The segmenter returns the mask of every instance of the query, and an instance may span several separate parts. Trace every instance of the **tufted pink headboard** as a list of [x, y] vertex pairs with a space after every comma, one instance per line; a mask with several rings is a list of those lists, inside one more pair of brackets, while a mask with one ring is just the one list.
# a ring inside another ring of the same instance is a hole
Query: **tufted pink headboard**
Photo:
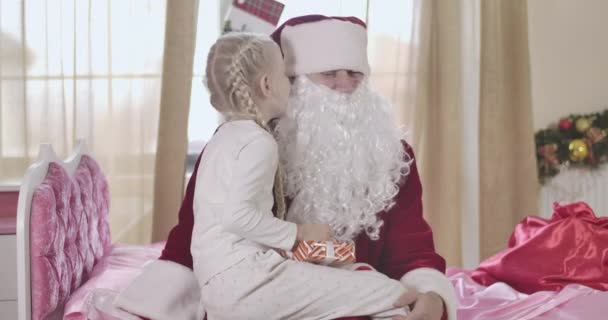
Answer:
[[[69, 162], [41, 160], [30, 168], [24, 179], [39, 180], [32, 177], [40, 174], [34, 174], [47, 168], [46, 173], [39, 184], [31, 180], [28, 187], [25, 182], [20, 193], [18, 217], [18, 260], [24, 259], [25, 264], [23, 268], [18, 268], [23, 274], [18, 277], [19, 285], [19, 319], [62, 319], [64, 305], [70, 296], [87, 278], [94, 265], [110, 250], [111, 242], [107, 218], [109, 206], [108, 184], [99, 166], [90, 156], [79, 153], [73, 156]], [[26, 301], [29, 295], [30, 303], [22, 302], [22, 296]], [[29, 219], [27, 217], [27, 206], [29, 198]], [[20, 240], [25, 241], [20, 249]], [[29, 220], [29, 238], [27, 224]], [[81, 151], [85, 147], [76, 148]], [[29, 268], [29, 278], [26, 272]]]

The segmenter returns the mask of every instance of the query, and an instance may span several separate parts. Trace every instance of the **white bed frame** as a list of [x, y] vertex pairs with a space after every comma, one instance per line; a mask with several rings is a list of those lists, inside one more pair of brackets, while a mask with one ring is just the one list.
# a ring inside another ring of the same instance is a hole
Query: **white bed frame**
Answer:
[[17, 299], [19, 320], [31, 320], [31, 294], [30, 271], [30, 216], [31, 204], [34, 192], [39, 185], [43, 182], [47, 174], [49, 163], [54, 162], [62, 166], [67, 172], [72, 177], [80, 162], [82, 155], [88, 154], [84, 140], [77, 140], [75, 150], [69, 158], [64, 161], [58, 158], [50, 144], [42, 144], [40, 147], [38, 158], [27, 170], [22, 181], [19, 193], [17, 215], [17, 228], [16, 232], [17, 254], [17, 288], [18, 292]]

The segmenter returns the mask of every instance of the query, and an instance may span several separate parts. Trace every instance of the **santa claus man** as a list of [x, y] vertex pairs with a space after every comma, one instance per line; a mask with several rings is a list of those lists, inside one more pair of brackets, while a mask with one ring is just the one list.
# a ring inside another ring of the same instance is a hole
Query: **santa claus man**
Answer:
[[[276, 132], [284, 175], [284, 187], [289, 205], [287, 219], [299, 223], [328, 223], [338, 239], [356, 241], [357, 261], [368, 264], [391, 278], [399, 280], [412, 291], [393, 303], [398, 306], [411, 306], [412, 311], [405, 320], [423, 319], [438, 320], [443, 316], [449, 320], [456, 319], [456, 299], [451, 284], [444, 274], [446, 261], [434, 251], [432, 230], [422, 217], [422, 189], [412, 148], [403, 140], [403, 132], [395, 126], [390, 111], [392, 106], [370, 88], [367, 81], [370, 71], [367, 55], [367, 35], [365, 23], [355, 17], [326, 17], [317, 14], [289, 19], [271, 35], [282, 49], [287, 75], [293, 80], [287, 115], [277, 123]], [[195, 186], [192, 178], [180, 211], [179, 223], [171, 232], [161, 259], [147, 266], [146, 271], [115, 300], [117, 305], [135, 313], [155, 318], [197, 318], [198, 288], [191, 269], [190, 243], [193, 223], [192, 200]], [[141, 297], [146, 287], [155, 292], [164, 283], [162, 295]], [[148, 300], [144, 306], [139, 298]]]

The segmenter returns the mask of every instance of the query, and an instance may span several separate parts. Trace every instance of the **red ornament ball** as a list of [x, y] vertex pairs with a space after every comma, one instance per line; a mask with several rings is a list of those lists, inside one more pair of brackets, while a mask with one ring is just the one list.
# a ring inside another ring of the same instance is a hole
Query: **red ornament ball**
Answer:
[[573, 123], [571, 119], [569, 118], [564, 118], [559, 121], [558, 126], [561, 131], [567, 131], [571, 128]]

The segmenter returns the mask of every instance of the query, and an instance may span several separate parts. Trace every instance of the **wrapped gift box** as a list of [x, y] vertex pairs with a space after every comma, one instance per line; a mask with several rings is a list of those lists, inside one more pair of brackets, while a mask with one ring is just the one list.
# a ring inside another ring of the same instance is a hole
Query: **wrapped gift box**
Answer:
[[293, 260], [331, 266], [337, 266], [356, 262], [355, 249], [355, 244], [351, 241], [328, 241], [324, 242], [312, 241], [299, 241], [295, 249], [290, 252], [284, 252], [283, 255]]

